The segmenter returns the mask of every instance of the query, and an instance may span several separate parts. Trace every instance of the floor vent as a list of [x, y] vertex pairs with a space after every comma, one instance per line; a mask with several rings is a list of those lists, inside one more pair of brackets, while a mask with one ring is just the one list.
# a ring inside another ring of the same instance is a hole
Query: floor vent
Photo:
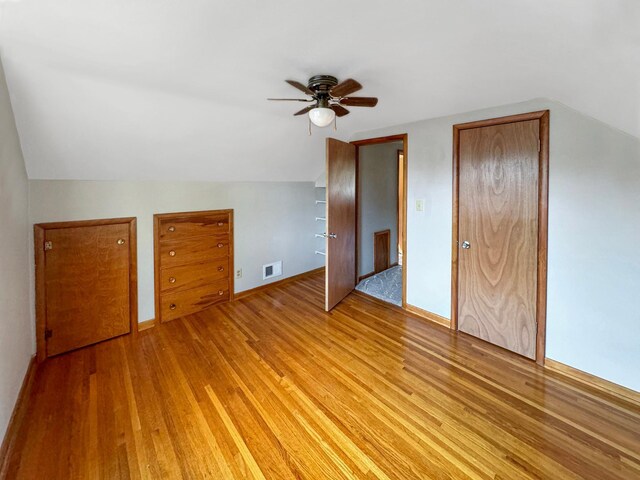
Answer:
[[273, 277], [282, 276], [282, 261], [278, 261], [270, 264], [263, 265], [263, 280], [265, 280]]

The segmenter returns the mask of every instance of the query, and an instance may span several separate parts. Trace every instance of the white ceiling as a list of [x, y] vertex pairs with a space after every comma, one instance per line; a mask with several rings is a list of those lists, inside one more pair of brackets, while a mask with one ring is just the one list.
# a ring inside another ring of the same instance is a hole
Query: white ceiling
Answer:
[[[634, 135], [640, 137], [640, 3], [636, 0], [350, 0], [301, 1], [297, 0], [0, 0], [0, 48], [30, 179], [314, 180], [324, 166], [324, 137], [329, 134], [346, 140], [354, 132], [541, 97], [557, 100]], [[283, 82], [287, 78], [303, 81], [317, 73], [333, 74], [341, 80], [352, 76], [365, 86], [359, 94], [381, 98], [375, 109], [351, 108], [352, 113], [338, 122], [338, 131], [316, 128], [309, 138], [306, 117], [292, 117], [301, 104], [266, 102], [266, 97], [297, 96], [296, 90]]]

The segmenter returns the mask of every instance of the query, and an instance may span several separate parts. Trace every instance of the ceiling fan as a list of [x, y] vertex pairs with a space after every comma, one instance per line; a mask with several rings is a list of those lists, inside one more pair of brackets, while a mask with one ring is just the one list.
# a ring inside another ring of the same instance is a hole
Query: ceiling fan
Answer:
[[287, 83], [311, 97], [303, 99], [273, 98], [267, 99], [274, 101], [293, 101], [314, 103], [293, 114], [296, 116], [308, 113], [310, 121], [319, 127], [325, 127], [332, 123], [336, 117], [346, 116], [350, 112], [343, 106], [366, 107], [375, 107], [379, 99], [372, 97], [350, 97], [349, 95], [361, 89], [363, 85], [352, 79], [348, 79], [339, 83], [336, 77], [328, 75], [317, 75], [310, 78], [307, 85], [293, 80], [286, 80]]

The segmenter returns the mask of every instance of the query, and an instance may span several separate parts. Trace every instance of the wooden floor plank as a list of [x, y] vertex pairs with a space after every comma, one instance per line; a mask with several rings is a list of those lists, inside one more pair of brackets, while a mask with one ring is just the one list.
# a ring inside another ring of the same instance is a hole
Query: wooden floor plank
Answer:
[[259, 292], [176, 321], [160, 324], [137, 335], [121, 337], [50, 359], [37, 369], [25, 416], [5, 472], [10, 479], [126, 479], [234, 478], [263, 479], [392, 479], [415, 478], [454, 479], [640, 479], [640, 408], [634, 403], [548, 371], [523, 358], [360, 295], [349, 295], [332, 313], [323, 312], [323, 277], [312, 276]]

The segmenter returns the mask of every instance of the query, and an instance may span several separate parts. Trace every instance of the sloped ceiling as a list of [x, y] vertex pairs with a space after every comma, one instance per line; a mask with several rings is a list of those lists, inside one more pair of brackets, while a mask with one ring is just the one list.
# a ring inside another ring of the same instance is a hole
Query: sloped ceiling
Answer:
[[[271, 0], [0, 0], [0, 48], [29, 176], [34, 179], [314, 180], [324, 167], [324, 138], [328, 135], [346, 139], [354, 132], [541, 97], [555, 99], [635, 136], [640, 136], [640, 3], [635, 0], [412, 0], [391, 2], [387, 0]], [[298, 96], [283, 80], [289, 78], [302, 81], [317, 73], [356, 78], [366, 87], [359, 94], [381, 98], [376, 109], [352, 108], [352, 114], [338, 121], [338, 131], [316, 129], [308, 137], [306, 117], [292, 117], [299, 104], [266, 102], [266, 97]]]

